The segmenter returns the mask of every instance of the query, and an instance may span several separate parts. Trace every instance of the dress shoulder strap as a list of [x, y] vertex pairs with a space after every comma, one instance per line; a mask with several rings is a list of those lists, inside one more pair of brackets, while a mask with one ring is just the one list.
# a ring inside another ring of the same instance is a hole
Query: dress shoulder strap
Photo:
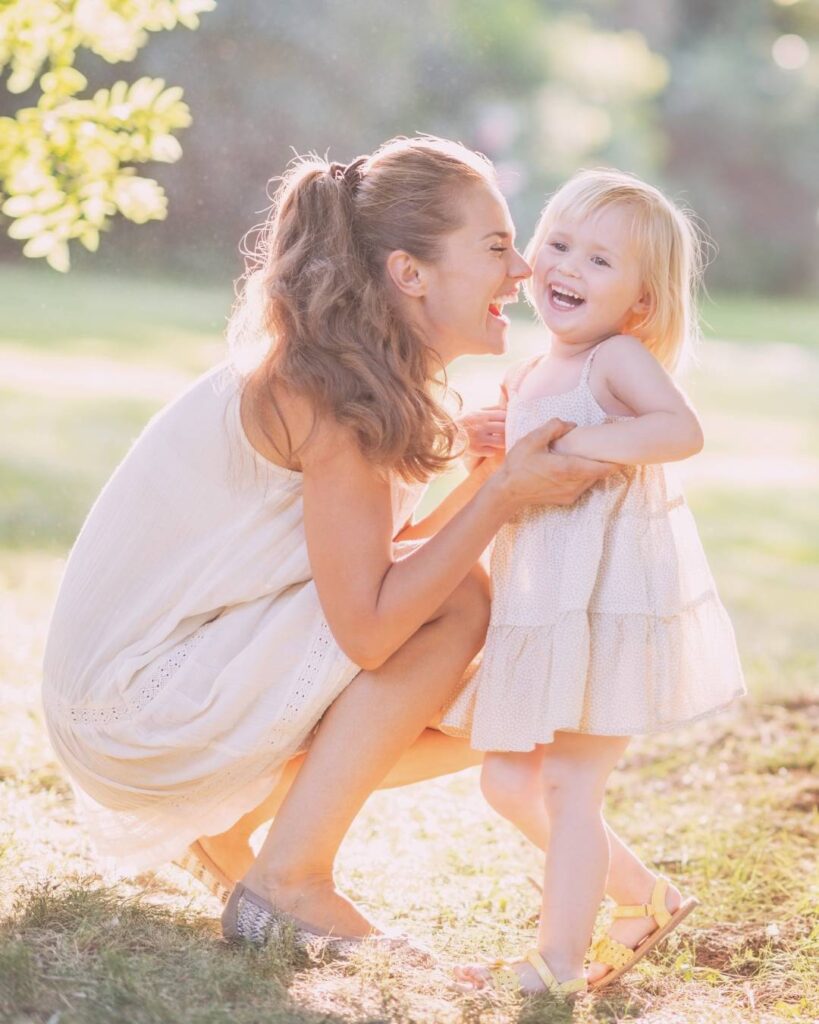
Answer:
[[588, 383], [592, 365], [595, 357], [602, 343], [601, 341], [591, 350], [586, 360], [581, 373], [580, 384], [588, 386]]
[[524, 379], [537, 363], [543, 358], [542, 354], [538, 354], [514, 365], [507, 373], [504, 383], [507, 393], [510, 397], [517, 392]]

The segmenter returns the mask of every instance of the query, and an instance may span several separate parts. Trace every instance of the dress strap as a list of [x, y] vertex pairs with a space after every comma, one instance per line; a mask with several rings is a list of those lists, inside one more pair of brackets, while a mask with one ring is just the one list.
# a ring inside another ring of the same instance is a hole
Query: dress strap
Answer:
[[589, 377], [593, 361], [602, 343], [601, 341], [591, 350], [586, 360], [581, 373], [580, 383], [584, 385], [588, 386]]
[[535, 365], [538, 362], [544, 357], [541, 353], [520, 362], [512, 367], [508, 372], [504, 381], [504, 386], [509, 397], [516, 393], [524, 379]]

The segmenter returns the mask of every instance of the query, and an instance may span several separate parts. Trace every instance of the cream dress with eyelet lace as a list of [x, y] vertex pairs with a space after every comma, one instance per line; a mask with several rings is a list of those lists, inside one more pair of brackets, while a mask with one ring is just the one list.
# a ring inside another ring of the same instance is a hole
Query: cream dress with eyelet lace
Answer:
[[[691, 513], [681, 491], [663, 465], [629, 467], [592, 487], [572, 507], [529, 507], [499, 530], [491, 558], [492, 598], [491, 622], [480, 668], [444, 714], [442, 729], [470, 737], [474, 749], [492, 751], [526, 751], [553, 741], [556, 731], [628, 736], [672, 729], [725, 707], [745, 691], [733, 630], [715, 587]], [[585, 363], [578, 387], [559, 395], [522, 398], [517, 390], [532, 362], [523, 364], [510, 380], [506, 430], [507, 446], [555, 416], [583, 427], [613, 420], [598, 404], [588, 383], [596, 348]]]
[[[109, 866], [130, 872], [158, 865], [179, 855], [196, 837], [223, 832], [272, 792], [284, 762], [307, 746], [320, 717], [360, 670], [339, 648], [322, 613], [308, 558], [303, 522], [301, 474], [274, 465], [253, 450], [240, 423], [238, 382], [225, 367], [206, 375], [150, 422], [94, 504], [68, 560], [49, 631], [44, 666], [43, 703], [54, 750], [69, 773], [95, 845]], [[393, 486], [393, 514], [396, 533], [409, 518], [422, 489]]]

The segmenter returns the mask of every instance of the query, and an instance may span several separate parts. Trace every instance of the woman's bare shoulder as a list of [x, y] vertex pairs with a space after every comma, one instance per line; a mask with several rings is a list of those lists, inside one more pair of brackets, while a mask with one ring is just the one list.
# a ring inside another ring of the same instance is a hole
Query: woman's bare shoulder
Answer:
[[257, 376], [249, 379], [243, 389], [241, 403], [242, 426], [249, 442], [260, 455], [277, 465], [299, 472], [357, 446], [351, 433], [331, 417], [320, 414], [308, 397]]

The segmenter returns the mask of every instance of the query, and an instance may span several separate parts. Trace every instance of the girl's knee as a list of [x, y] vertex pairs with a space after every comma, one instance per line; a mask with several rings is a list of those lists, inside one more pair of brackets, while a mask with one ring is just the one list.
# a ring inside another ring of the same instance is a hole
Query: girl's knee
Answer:
[[515, 818], [519, 811], [529, 808], [534, 801], [542, 799], [542, 791], [537, 761], [520, 756], [508, 756], [489, 753], [484, 760], [480, 782], [483, 795], [487, 801], [493, 808], [506, 817]]
[[605, 777], [588, 765], [571, 758], [556, 756], [547, 756], [544, 760], [540, 775], [543, 797], [547, 811], [552, 816], [565, 811], [585, 807], [592, 808], [601, 806], [605, 785]]

